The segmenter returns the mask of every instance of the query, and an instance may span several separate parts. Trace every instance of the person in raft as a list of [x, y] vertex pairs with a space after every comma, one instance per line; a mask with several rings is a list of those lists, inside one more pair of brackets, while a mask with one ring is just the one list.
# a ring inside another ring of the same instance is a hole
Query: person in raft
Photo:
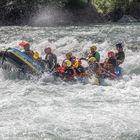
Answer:
[[49, 71], [53, 71], [54, 69], [57, 65], [57, 57], [53, 52], [52, 54], [52, 49], [49, 47], [48, 47], [44, 49], [45, 55], [46, 53], [45, 59], [46, 65], [47, 63], [47, 68]]
[[116, 54], [112, 51], [109, 51], [108, 54], [108, 58], [106, 59], [105, 60], [103, 67], [105, 70], [112, 72], [114, 72], [114, 69], [117, 65], [117, 61], [115, 55]]
[[30, 48], [30, 44], [28, 42], [24, 41], [23, 41], [19, 43], [19, 46], [23, 47], [24, 51], [22, 52], [32, 59], [35, 59], [33, 57], [34, 53]]
[[117, 60], [117, 64], [118, 66], [123, 63], [125, 58], [125, 54], [123, 50], [123, 46], [122, 43], [118, 43], [117, 45], [116, 43], [116, 47], [117, 53], [116, 52], [115, 56]]
[[87, 60], [92, 57], [95, 57], [97, 59], [95, 60], [99, 62], [100, 60], [100, 55], [98, 51], [97, 52], [97, 48], [95, 44], [93, 44], [90, 48], [90, 52], [87, 58]]

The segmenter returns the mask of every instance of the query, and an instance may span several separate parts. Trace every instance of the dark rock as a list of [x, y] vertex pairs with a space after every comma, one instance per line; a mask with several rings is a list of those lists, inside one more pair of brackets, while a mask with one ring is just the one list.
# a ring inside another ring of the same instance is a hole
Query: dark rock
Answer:
[[123, 17], [119, 20], [117, 21], [120, 23], [126, 23], [133, 22], [137, 22], [137, 20], [129, 15], [123, 15]]

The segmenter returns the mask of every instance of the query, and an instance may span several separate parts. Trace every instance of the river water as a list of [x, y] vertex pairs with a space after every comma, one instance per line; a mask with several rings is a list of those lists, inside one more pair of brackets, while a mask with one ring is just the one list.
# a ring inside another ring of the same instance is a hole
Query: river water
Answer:
[[16, 26], [4, 27], [0, 27], [0, 49], [4, 48], [13, 47], [21, 49], [17, 46], [21, 40], [29, 41], [32, 46], [32, 49], [39, 52], [40, 56], [44, 57], [44, 53], [43, 51], [46, 46], [50, 46], [57, 55], [60, 64], [65, 57], [65, 53], [71, 51], [78, 57], [84, 57], [89, 50], [89, 46], [93, 43], [97, 43], [98, 50], [101, 54], [101, 62], [105, 59], [109, 50], [115, 50], [115, 43], [119, 42], [123, 42], [126, 55], [125, 61], [122, 66], [124, 72], [123, 77], [119, 80], [105, 80], [103, 85], [98, 86], [89, 83], [85, 84], [78, 82], [73, 84], [60, 81], [57, 82], [52, 80], [50, 75], [44, 74], [41, 78], [28, 80], [15, 78], [14, 74], [8, 74], [1, 70], [0, 71], [0, 140], [139, 140], [140, 138], [140, 60], [140, 24], [114, 25], [109, 25], [74, 26], [67, 27], [32, 27], [26, 26], [22, 27]]

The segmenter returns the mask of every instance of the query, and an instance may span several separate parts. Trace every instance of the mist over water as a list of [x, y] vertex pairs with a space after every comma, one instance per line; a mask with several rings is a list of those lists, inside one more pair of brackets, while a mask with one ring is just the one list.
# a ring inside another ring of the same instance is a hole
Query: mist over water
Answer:
[[0, 139], [3, 140], [75, 140], [94, 140], [136, 140], [140, 139], [140, 124], [139, 126], [140, 118], [140, 62], [138, 61], [140, 57], [140, 24], [130, 24], [126, 25], [102, 25], [54, 27], [31, 27], [27, 26], [21, 27], [0, 27], [0, 48], [14, 47], [19, 49], [18, 44], [22, 39], [30, 42], [33, 50], [39, 52], [40, 56], [44, 57], [44, 53], [43, 51], [46, 46], [50, 46], [57, 55], [58, 57], [58, 61], [61, 63], [65, 56], [65, 53], [71, 51], [78, 57], [84, 57], [89, 51], [89, 46], [93, 43], [97, 43], [98, 50], [101, 54], [101, 62], [107, 57], [107, 51], [115, 49], [115, 43], [122, 41], [125, 45], [124, 49], [126, 54], [126, 59], [122, 66], [124, 73], [123, 78], [117, 81], [107, 80], [106, 79], [104, 85], [97, 86], [89, 83], [85, 84], [79, 82], [75, 83], [67, 83], [60, 81], [53, 81], [53, 77], [51, 75], [45, 74], [40, 78], [33, 78], [32, 80], [20, 79], [16, 78], [15, 72], [9, 74], [0, 70], [0, 129]]
[[73, 15], [69, 12], [68, 11], [61, 8], [60, 8], [55, 7], [49, 6], [47, 7], [46, 7], [42, 9], [30, 19], [30, 24], [36, 26], [36, 25], [39, 26], [46, 26], [46, 25], [50, 26], [64, 24], [62, 25], [67, 24], [73, 23], [72, 22]]

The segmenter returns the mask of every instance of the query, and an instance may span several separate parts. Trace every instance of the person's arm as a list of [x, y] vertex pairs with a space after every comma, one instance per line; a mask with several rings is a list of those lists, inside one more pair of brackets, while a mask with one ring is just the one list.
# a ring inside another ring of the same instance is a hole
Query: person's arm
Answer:
[[123, 51], [121, 58], [122, 61], [124, 61], [125, 57], [125, 55]]
[[89, 58], [93, 56], [91, 53], [89, 53], [86, 59], [88, 60]]

